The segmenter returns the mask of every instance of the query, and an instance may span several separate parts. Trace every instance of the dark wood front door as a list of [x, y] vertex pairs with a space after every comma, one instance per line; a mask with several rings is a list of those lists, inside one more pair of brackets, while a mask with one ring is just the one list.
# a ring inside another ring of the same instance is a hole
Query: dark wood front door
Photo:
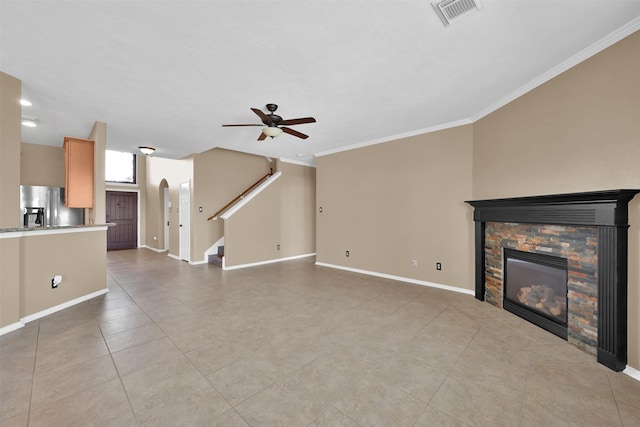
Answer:
[[114, 223], [117, 225], [108, 227], [107, 236], [107, 250], [133, 249], [137, 247], [137, 192], [120, 192], [108, 191], [106, 194], [106, 219], [108, 223]]

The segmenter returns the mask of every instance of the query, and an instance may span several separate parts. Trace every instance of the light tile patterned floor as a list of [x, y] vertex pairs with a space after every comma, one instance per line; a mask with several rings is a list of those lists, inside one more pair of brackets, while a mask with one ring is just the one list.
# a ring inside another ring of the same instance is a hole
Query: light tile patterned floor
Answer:
[[640, 426], [640, 382], [623, 374], [613, 372], [596, 363], [594, 358], [512, 315], [466, 295], [314, 266], [313, 258], [228, 272], [211, 265], [193, 266], [144, 249], [108, 253], [109, 294], [46, 317], [0, 338], [0, 426], [521, 426]]

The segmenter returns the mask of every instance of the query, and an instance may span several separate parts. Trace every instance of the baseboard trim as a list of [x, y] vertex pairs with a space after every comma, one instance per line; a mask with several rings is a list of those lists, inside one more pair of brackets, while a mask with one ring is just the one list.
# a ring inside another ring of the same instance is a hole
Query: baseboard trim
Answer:
[[640, 381], [640, 371], [634, 368], [627, 365], [625, 369], [624, 368], [623, 373], [638, 381]]
[[298, 259], [314, 256], [317, 254], [315, 253], [309, 253], [311, 254], [306, 254], [289, 257], [269, 260], [253, 263], [244, 264], [232, 266], [227, 267], [223, 257], [223, 270], [232, 270], [252, 267], [276, 263]]
[[151, 250], [158, 253], [162, 253], [167, 252], [166, 250], [162, 249], [158, 249], [145, 245], [141, 245], [140, 248], [143, 248]]
[[205, 260], [200, 260], [202, 261], [189, 261], [189, 264], [192, 265], [199, 265], [206, 264], [209, 262]]
[[383, 273], [359, 269], [337, 265], [319, 262], [314, 263], [319, 266], [343, 270], [352, 272], [362, 274], [409, 283], [441, 289], [473, 296], [475, 295], [475, 291], [431, 282], [415, 279]]
[[167, 256], [174, 259], [178, 260], [182, 260], [179, 257], [170, 253], [167, 253]]
[[4, 327], [0, 328], [0, 336], [16, 330], [21, 328], [25, 326], [25, 324], [21, 322], [18, 322], [11, 324]]
[[66, 302], [33, 314], [24, 317], [20, 319], [21, 323], [25, 324], [62, 310], [83, 302], [87, 301], [91, 299], [105, 294], [109, 292], [108, 288], [100, 290], [74, 299], [73, 299]]

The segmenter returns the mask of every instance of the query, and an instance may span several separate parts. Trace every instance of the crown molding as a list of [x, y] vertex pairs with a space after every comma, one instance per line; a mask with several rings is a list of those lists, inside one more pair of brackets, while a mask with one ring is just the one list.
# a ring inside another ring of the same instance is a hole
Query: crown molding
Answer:
[[425, 134], [469, 124], [473, 123], [468, 119], [464, 119], [430, 127], [394, 135], [384, 137], [377, 139], [355, 144], [315, 153], [315, 157], [320, 157], [341, 152], [348, 151], [374, 145], [410, 137]]
[[469, 118], [470, 122], [475, 122], [497, 110], [534, 89], [600, 52], [632, 34], [640, 29], [640, 17], [631, 21], [570, 58], [511, 93], [505, 97], [477, 113]]

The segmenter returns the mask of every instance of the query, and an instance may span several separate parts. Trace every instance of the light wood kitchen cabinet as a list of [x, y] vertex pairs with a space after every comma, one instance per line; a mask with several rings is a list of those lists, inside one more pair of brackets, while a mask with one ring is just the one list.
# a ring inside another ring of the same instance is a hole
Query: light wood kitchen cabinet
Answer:
[[65, 155], [65, 203], [67, 207], [74, 208], [94, 208], [94, 141], [76, 138], [65, 137], [63, 146]]

